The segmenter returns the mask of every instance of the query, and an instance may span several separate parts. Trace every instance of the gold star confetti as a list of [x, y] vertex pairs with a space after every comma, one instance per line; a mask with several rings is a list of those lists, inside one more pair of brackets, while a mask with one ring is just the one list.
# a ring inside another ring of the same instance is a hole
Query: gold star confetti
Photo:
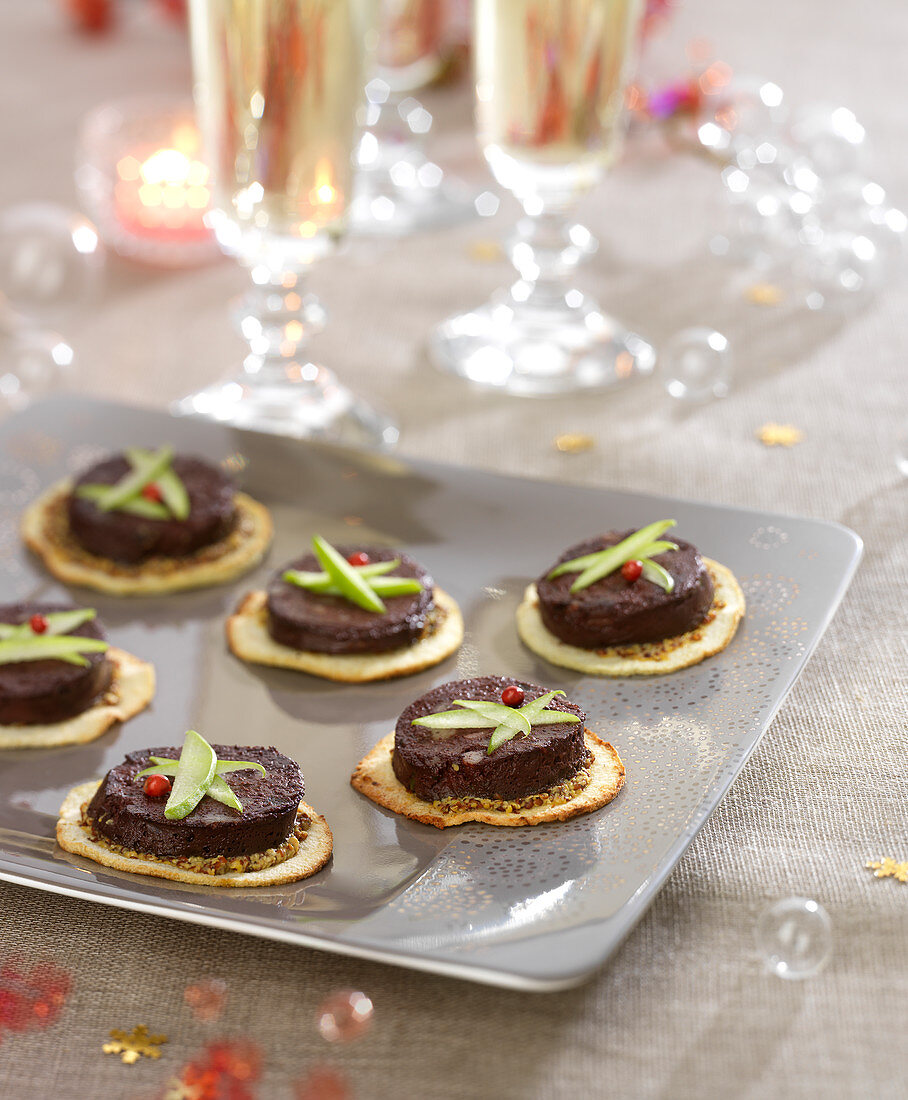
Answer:
[[908, 861], [897, 862], [892, 858], [887, 857], [880, 861], [866, 861], [865, 867], [874, 871], [874, 876], [878, 878], [894, 877], [898, 881], [902, 883], [908, 883]]
[[148, 1028], [144, 1025], [138, 1025], [130, 1034], [120, 1029], [112, 1029], [109, 1033], [113, 1041], [104, 1044], [102, 1048], [105, 1054], [120, 1054], [122, 1062], [129, 1065], [133, 1064], [143, 1056], [156, 1059], [160, 1057], [161, 1053], [159, 1046], [168, 1041], [166, 1035], [149, 1035]]
[[499, 242], [491, 240], [478, 240], [471, 242], [469, 248], [469, 254], [471, 258], [480, 262], [484, 262], [488, 263], [495, 262], [503, 258], [503, 251]]
[[591, 450], [596, 445], [593, 437], [580, 433], [565, 433], [555, 437], [554, 442], [555, 447], [562, 453], [580, 453]]
[[746, 300], [752, 304], [763, 306], [774, 306], [779, 304], [784, 296], [781, 288], [773, 284], [767, 283], [756, 283], [749, 286], [745, 291], [744, 296]]
[[780, 446], [791, 447], [804, 440], [804, 432], [790, 424], [779, 424], [772, 422], [766, 422], [756, 433], [757, 439], [766, 446]]

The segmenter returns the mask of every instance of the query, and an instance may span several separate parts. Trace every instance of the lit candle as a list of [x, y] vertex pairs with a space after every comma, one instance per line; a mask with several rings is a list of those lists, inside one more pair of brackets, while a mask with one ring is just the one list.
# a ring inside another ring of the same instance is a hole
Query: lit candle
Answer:
[[133, 149], [118, 160], [115, 168], [114, 203], [117, 215], [125, 229], [137, 235], [177, 241], [199, 240], [210, 236], [203, 220], [210, 198], [208, 166], [198, 159], [199, 135], [193, 124], [183, 123], [175, 128], [167, 145], [163, 147], [141, 146]]

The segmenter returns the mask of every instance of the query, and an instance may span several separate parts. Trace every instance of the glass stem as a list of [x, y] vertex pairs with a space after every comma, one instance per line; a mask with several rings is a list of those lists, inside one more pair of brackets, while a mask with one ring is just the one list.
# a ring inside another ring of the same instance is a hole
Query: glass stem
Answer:
[[305, 347], [310, 339], [324, 328], [326, 316], [324, 308], [314, 295], [305, 291], [305, 275], [301, 273], [269, 273], [255, 267], [252, 272], [252, 284], [236, 305], [234, 320], [238, 329], [248, 343], [250, 350], [243, 363], [244, 374], [250, 385], [264, 385], [285, 381], [314, 381], [319, 370], [305, 357]]
[[575, 269], [598, 248], [595, 238], [582, 226], [573, 223], [563, 209], [545, 209], [538, 213], [526, 212], [517, 224], [508, 245], [508, 253], [520, 277], [509, 291], [513, 307], [522, 311], [565, 312], [582, 299], [580, 292], [574, 290], [572, 283]]

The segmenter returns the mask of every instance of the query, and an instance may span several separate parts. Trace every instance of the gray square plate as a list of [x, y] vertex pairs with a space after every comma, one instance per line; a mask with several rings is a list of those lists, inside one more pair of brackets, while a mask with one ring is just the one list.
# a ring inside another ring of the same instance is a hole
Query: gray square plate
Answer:
[[[387, 456], [350, 452], [85, 400], [61, 399], [35, 406], [0, 429], [0, 599], [49, 598], [64, 594], [20, 546], [16, 529], [22, 508], [46, 485], [129, 443], [171, 443], [235, 469], [245, 489], [272, 507], [278, 535], [266, 565], [230, 586], [155, 599], [116, 599], [74, 589], [72, 599], [97, 608], [114, 643], [156, 664], [158, 692], [148, 711], [85, 747], [3, 752], [0, 773], [0, 878], [112, 905], [527, 991], [568, 987], [588, 977], [621, 943], [745, 763], [827, 626], [860, 559], [860, 539], [836, 524], [653, 496], [561, 486]], [[71, 786], [104, 773], [133, 748], [175, 741], [190, 726], [221, 742], [272, 744], [301, 762], [310, 802], [327, 816], [336, 837], [333, 863], [311, 879], [292, 886], [243, 890], [197, 888], [109, 870], [58, 850], [53, 837], [58, 807]], [[385, 812], [352, 790], [347, 780], [357, 760], [392, 727], [403, 706], [438, 682], [479, 673], [507, 674], [564, 690], [587, 711], [589, 725], [614, 743], [627, 766], [627, 786], [609, 807], [566, 823], [511, 830], [473, 824], [441, 831]], [[527, 579], [537, 576], [562, 548], [601, 528], [639, 526], [668, 514], [677, 519], [679, 533], [734, 570], [747, 593], [748, 613], [730, 647], [700, 665], [666, 677], [599, 681], [548, 665], [521, 647], [512, 622]], [[353, 537], [399, 544], [423, 562], [464, 610], [468, 634], [459, 655], [415, 677], [373, 685], [341, 686], [296, 673], [244, 665], [226, 652], [222, 620], [245, 591], [261, 585], [276, 567], [300, 553], [316, 531], [333, 541]]]

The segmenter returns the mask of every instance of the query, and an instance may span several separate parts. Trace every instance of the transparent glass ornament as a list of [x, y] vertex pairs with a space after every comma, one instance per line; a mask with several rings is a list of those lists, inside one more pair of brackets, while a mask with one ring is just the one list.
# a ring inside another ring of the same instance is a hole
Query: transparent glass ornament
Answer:
[[732, 371], [732, 358], [727, 337], [709, 327], [692, 327], [680, 331], [665, 342], [659, 354], [658, 372], [666, 392], [674, 399], [693, 404], [727, 396], [730, 386]]
[[0, 213], [0, 299], [17, 322], [33, 326], [54, 325], [88, 305], [97, 293], [104, 268], [105, 254], [96, 229], [87, 218], [62, 206], [49, 203], [28, 203], [7, 208]]
[[72, 347], [58, 334], [46, 331], [24, 329], [0, 334], [0, 414], [19, 411], [32, 401], [68, 387], [74, 356]]
[[756, 942], [767, 968], [778, 977], [789, 980], [799, 980], [815, 975], [827, 962], [832, 950], [832, 922], [826, 910], [816, 901], [801, 897], [789, 897], [767, 908], [759, 917], [756, 929]]
[[342, 990], [328, 996], [319, 1007], [317, 1014], [317, 1026], [322, 1038], [329, 1042], [346, 1042], [360, 1037], [371, 1027], [373, 1014], [373, 1004], [369, 997], [360, 991], [350, 990]]
[[867, 158], [866, 131], [849, 108], [827, 104], [817, 103], [800, 108], [792, 114], [787, 130], [792, 144], [804, 153], [821, 179], [829, 182], [843, 176], [865, 172]]
[[740, 149], [782, 132], [788, 113], [782, 89], [773, 82], [754, 77], [733, 77], [727, 84], [703, 95], [695, 122], [698, 140], [703, 147], [720, 158], [731, 160]]

